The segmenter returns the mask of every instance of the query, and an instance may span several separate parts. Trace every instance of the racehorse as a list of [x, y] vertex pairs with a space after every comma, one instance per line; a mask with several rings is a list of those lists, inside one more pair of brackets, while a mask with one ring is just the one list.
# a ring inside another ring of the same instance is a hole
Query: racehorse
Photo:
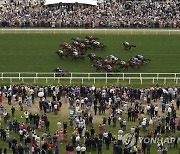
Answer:
[[92, 49], [84, 43], [83, 42], [73, 41], [72, 44], [73, 45], [81, 51], [87, 51], [88, 49]]
[[67, 75], [67, 71], [65, 71], [58, 67], [59, 68], [54, 69], [53, 72], [55, 72], [56, 77], [57, 76], [64, 77], [65, 75], [66, 73]]
[[102, 64], [103, 63], [98, 63], [91, 65], [96, 68], [96, 71], [100, 71], [101, 72], [104, 68]]
[[98, 40], [98, 38], [91, 36], [86, 36], [85, 39], [88, 39], [90, 41], [94, 40]]
[[94, 53], [90, 53], [89, 55], [88, 53], [88, 57], [89, 57], [91, 61], [97, 61], [102, 59], [102, 58], [98, 56]]
[[120, 69], [128, 70], [129, 68], [129, 63], [124, 61], [119, 61], [121, 62], [115, 63], [118, 64], [120, 67]]
[[72, 55], [72, 60], [78, 60], [79, 59], [84, 60], [85, 59], [85, 55], [79, 54], [72, 54], [71, 57]]
[[129, 50], [133, 47], [137, 47], [135, 45], [131, 44], [130, 43], [125, 41], [125, 42], [121, 44], [123, 45], [125, 50]]
[[92, 43], [92, 46], [94, 50], [98, 49], [98, 48], [102, 50], [105, 50], [107, 47], [101, 43], [96, 41]]
[[73, 37], [72, 40], [75, 41], [81, 42], [80, 38], [78, 37]]
[[65, 57], [68, 58], [68, 54], [65, 52], [61, 50], [57, 51], [56, 53], [62, 60], [64, 56]]
[[107, 72], [120, 72], [120, 70], [108, 64], [104, 66], [104, 68], [106, 71]]
[[132, 68], [136, 67], [139, 68], [143, 65], [142, 61], [138, 60], [136, 61], [132, 61], [130, 60], [126, 63], [130, 64], [128, 65], [132, 67]]

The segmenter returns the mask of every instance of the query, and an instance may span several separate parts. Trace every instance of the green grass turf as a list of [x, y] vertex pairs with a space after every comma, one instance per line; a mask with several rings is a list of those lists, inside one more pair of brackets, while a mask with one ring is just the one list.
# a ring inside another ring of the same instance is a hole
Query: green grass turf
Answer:
[[[0, 70], [2, 72], [52, 72], [52, 70], [59, 66], [68, 71], [69, 72], [95, 72], [95, 68], [91, 67], [93, 63], [87, 57], [84, 62], [80, 60], [76, 61], [71, 61], [71, 58], [60, 60], [58, 56], [54, 53], [59, 49], [59, 45], [65, 41], [70, 43], [72, 37], [77, 36], [83, 39], [87, 34], [55, 34], [51, 33], [45, 34], [23, 34], [16, 33], [18, 34], [7, 33], [9, 34], [0, 34], [0, 63], [1, 61]], [[123, 60], [127, 60], [132, 57], [138, 54], [142, 54], [145, 58], [149, 58], [153, 60], [146, 65], [139, 69], [132, 69], [122, 72], [163, 72], [168, 73], [179, 72], [179, 68], [180, 50], [179, 35], [131, 35], [99, 34], [95, 34], [92, 36], [98, 37], [100, 42], [101, 42], [107, 46], [107, 50], [103, 51], [100, 50], [94, 51], [89, 50], [87, 53], [95, 52], [98, 55], [105, 57], [108, 55], [112, 54]], [[136, 45], [138, 47], [128, 51], [123, 50], [121, 43], [127, 41]]]

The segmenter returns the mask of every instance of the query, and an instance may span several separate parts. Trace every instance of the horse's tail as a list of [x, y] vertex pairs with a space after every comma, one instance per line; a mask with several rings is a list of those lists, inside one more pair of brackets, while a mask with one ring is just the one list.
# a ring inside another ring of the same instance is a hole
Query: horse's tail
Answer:
[[136, 47], [136, 45], [131, 45], [132, 47]]

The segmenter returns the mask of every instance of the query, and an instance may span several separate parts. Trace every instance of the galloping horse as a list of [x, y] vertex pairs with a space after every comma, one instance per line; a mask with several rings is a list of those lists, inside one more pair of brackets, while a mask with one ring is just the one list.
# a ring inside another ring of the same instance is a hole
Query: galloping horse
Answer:
[[91, 36], [86, 36], [85, 39], [88, 39], [90, 41], [94, 40], [98, 40], [98, 38]]
[[146, 65], [148, 61], [152, 61], [150, 60], [152, 59], [144, 58], [144, 56], [140, 55], [136, 55], [135, 58], [136, 58], [141, 61], [142, 61], [143, 65], [145, 63]]
[[53, 70], [53, 72], [57, 73], [54, 75], [58, 76], [63, 77], [65, 76], [66, 73], [67, 75], [67, 72], [63, 70], [59, 67]]
[[133, 47], [137, 47], [134, 45], [130, 44], [130, 43], [125, 41], [125, 42], [121, 44], [123, 45], [125, 50], [129, 50]]
[[102, 59], [102, 58], [98, 56], [94, 53], [90, 53], [89, 55], [88, 53], [88, 57], [89, 57], [91, 61], [96, 61]]
[[101, 43], [97, 41], [93, 41], [92, 44], [93, 49], [95, 50], [99, 48], [100, 49], [105, 50], [106, 48], [106, 46]]
[[98, 62], [97, 63], [92, 65], [92, 66], [96, 68], [96, 71], [102, 71], [104, 68], [102, 63]]
[[116, 68], [115, 68], [112, 66], [108, 64], [104, 66], [104, 69], [108, 72], [120, 72], [120, 70], [119, 70]]
[[139, 68], [143, 65], [142, 61], [139, 60], [133, 61], [131, 59], [128, 61], [129, 67], [130, 65], [133, 69], [135, 67]]
[[72, 40], [76, 41], [81, 42], [80, 38], [78, 37], [73, 37]]
[[120, 64], [120, 69], [128, 70], [129, 66], [129, 63], [128, 63], [124, 61], [120, 61], [119, 66]]
[[78, 53], [74, 54], [74, 53], [70, 56], [72, 56], [72, 60], [78, 60], [79, 59], [84, 60], [85, 59], [85, 55], [79, 54], [80, 53], [76, 54]]
[[64, 56], [65, 57], [68, 58], [68, 54], [65, 52], [61, 50], [58, 50], [56, 53], [62, 60]]

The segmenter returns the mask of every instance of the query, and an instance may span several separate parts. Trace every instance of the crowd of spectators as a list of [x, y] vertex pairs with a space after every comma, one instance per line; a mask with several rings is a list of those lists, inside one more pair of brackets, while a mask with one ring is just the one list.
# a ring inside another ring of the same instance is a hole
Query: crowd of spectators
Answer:
[[0, 26], [3, 27], [54, 27], [60, 28], [62, 27], [69, 28], [75, 28], [79, 27], [84, 28], [99, 28], [103, 27], [110, 28], [169, 28], [180, 28], [180, 5], [179, 1], [175, 0], [165, 1], [152, 0], [136, 1], [130, 1], [110, 0], [104, 0], [104, 2], [100, 3], [96, 6], [85, 5], [81, 4], [61, 4], [49, 5], [47, 6], [42, 2], [31, 3], [30, 1], [13, 2], [9, 4], [0, 6]]
[[[92, 85], [90, 86], [65, 86], [59, 85], [55, 86], [51, 85], [47, 86], [11, 85], [0, 86], [1, 95], [0, 100], [4, 102], [7, 99], [9, 105], [12, 105], [8, 112], [4, 106], [4, 104], [0, 105], [0, 114], [4, 120], [0, 119], [1, 128], [0, 131], [0, 137], [1, 141], [6, 141], [9, 145], [9, 149], [12, 149], [13, 154], [20, 153], [25, 153], [29, 154], [31, 150], [32, 154], [44, 153], [53, 154], [51, 153], [59, 154], [59, 143], [66, 142], [66, 153], [69, 154], [74, 152], [83, 154], [87, 151], [102, 153], [102, 148], [105, 144], [106, 150], [110, 150], [110, 146], [113, 147], [114, 154], [128, 154], [132, 153], [135, 154], [150, 153], [152, 149], [152, 143], [146, 141], [155, 138], [159, 138], [157, 141], [157, 154], [167, 154], [170, 148], [178, 149], [178, 137], [171, 134], [180, 131], [179, 113], [180, 101], [180, 88], [176, 87], [161, 87], [159, 86], [147, 88], [139, 88], [115, 86], [111, 86], [98, 88]], [[54, 133], [51, 129], [51, 120], [49, 119], [48, 112], [53, 112], [56, 116], [58, 113], [58, 105], [60, 107], [68, 103], [70, 111], [69, 118], [69, 122], [65, 121], [57, 121], [57, 128]], [[32, 113], [28, 111], [34, 103], [38, 103], [37, 98], [39, 92], [43, 92], [45, 96], [38, 98], [40, 113]], [[123, 140], [123, 136], [127, 133], [130, 133], [135, 140], [131, 147], [130, 145]], [[98, 128], [94, 128], [94, 118], [100, 114], [103, 120], [98, 123]], [[25, 119], [22, 121], [16, 118], [16, 110], [21, 110], [23, 114], [21, 117]], [[111, 127], [118, 130], [115, 134], [108, 129]], [[19, 134], [19, 139], [13, 137], [12, 132]], [[160, 138], [166, 136], [168, 141], [164, 143]], [[0, 154], [2, 151], [6, 153], [8, 147], [3, 149], [2, 150], [0, 145]], [[15, 103], [19, 102], [20, 108], [14, 107]], [[71, 133], [67, 131], [67, 127], [71, 127]], [[67, 140], [69, 134], [71, 137], [71, 141]], [[130, 130], [126, 127], [131, 123]]]

